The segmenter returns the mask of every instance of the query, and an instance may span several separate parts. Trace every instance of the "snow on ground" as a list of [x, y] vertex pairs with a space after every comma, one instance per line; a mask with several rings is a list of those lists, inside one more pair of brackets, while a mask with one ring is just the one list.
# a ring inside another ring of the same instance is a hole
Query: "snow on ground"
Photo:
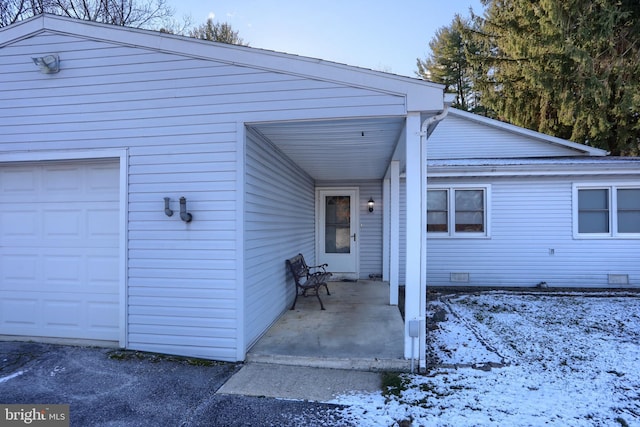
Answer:
[[428, 365], [433, 366], [425, 374], [401, 374], [402, 386], [382, 394], [357, 394], [341, 396], [333, 402], [349, 406], [341, 412], [345, 419], [357, 425], [374, 426], [640, 426], [640, 294], [633, 293], [555, 292], [497, 292], [443, 295], [428, 304], [428, 317], [446, 317], [445, 321], [435, 323], [428, 332]]

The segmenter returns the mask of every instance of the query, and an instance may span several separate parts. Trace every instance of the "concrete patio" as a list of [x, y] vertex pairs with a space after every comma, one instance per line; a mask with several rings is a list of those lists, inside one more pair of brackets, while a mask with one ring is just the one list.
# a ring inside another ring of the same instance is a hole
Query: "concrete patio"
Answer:
[[387, 282], [361, 280], [357, 282], [328, 282], [330, 296], [322, 287], [321, 294], [326, 310], [321, 310], [316, 296], [299, 297], [295, 309], [287, 311], [250, 350], [247, 356], [248, 362], [340, 369], [351, 369], [373, 371], [392, 370], [409, 371], [410, 361], [403, 358], [403, 348], [404, 324], [398, 307], [389, 305], [389, 286]]

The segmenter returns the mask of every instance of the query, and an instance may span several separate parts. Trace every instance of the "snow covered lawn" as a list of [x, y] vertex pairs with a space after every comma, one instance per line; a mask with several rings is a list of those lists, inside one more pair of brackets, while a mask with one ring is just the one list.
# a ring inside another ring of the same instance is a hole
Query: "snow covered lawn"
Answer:
[[429, 365], [437, 366], [421, 374], [402, 374], [400, 387], [381, 394], [362, 394], [342, 396], [334, 402], [349, 405], [341, 414], [356, 425], [381, 426], [640, 426], [640, 293], [611, 293], [505, 292], [492, 292], [441, 296], [428, 304], [428, 317], [446, 315], [446, 320], [435, 324], [435, 329], [428, 331]]

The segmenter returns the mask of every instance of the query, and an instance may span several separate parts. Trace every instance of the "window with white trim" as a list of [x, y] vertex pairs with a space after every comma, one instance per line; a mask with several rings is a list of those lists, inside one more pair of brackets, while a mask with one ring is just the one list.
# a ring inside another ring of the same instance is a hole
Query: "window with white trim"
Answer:
[[640, 237], [640, 186], [620, 185], [612, 185], [602, 186], [586, 185], [574, 185], [574, 212], [575, 216], [574, 225], [574, 234], [578, 237]]
[[617, 195], [617, 233], [633, 233], [640, 234], [640, 187], [638, 188], [620, 188], [616, 189]]
[[483, 237], [488, 236], [488, 202], [489, 186], [473, 187], [463, 187], [454, 186], [445, 188], [430, 187], [427, 191], [427, 231], [431, 236], [452, 237]]

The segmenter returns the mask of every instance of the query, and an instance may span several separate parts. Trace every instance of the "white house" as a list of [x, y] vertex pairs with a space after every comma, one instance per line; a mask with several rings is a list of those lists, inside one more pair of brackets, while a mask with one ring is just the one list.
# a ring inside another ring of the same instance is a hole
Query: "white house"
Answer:
[[428, 139], [428, 229], [427, 282], [429, 286], [488, 286], [533, 287], [539, 285], [551, 287], [640, 287], [640, 159], [608, 157], [607, 152], [453, 109]]
[[[294, 288], [283, 261], [301, 252], [312, 262], [328, 262], [338, 277], [363, 278], [381, 274], [390, 285], [389, 304], [397, 304], [398, 285], [405, 284], [405, 319], [421, 322], [419, 346], [412, 350], [409, 323], [405, 324], [404, 357], [419, 357], [424, 366], [426, 286], [537, 286], [637, 286], [640, 282], [640, 171], [638, 159], [610, 158], [602, 151], [454, 110], [446, 111], [442, 86], [425, 81], [298, 56], [47, 15], [41, 15], [0, 30], [0, 335], [110, 341], [126, 348], [232, 361], [244, 360], [248, 350], [293, 302]], [[334, 206], [340, 205], [348, 221], [340, 222]]]
[[[247, 350], [290, 305], [295, 292], [283, 262], [301, 251], [309, 261], [330, 262], [332, 271], [345, 278], [382, 274], [391, 284], [390, 304], [396, 304], [400, 273], [407, 288], [406, 318], [423, 321], [426, 289], [425, 258], [424, 141], [444, 111], [443, 87], [430, 82], [303, 57], [43, 14], [0, 30], [0, 335], [112, 341], [126, 348], [232, 361], [244, 360]], [[403, 228], [422, 230], [400, 239], [400, 175], [406, 196]], [[405, 358], [424, 353], [424, 326], [420, 347], [412, 353], [409, 332], [405, 331]], [[343, 224], [331, 218], [335, 202], [348, 211], [350, 220]], [[366, 206], [370, 198], [377, 204], [372, 214]]]

